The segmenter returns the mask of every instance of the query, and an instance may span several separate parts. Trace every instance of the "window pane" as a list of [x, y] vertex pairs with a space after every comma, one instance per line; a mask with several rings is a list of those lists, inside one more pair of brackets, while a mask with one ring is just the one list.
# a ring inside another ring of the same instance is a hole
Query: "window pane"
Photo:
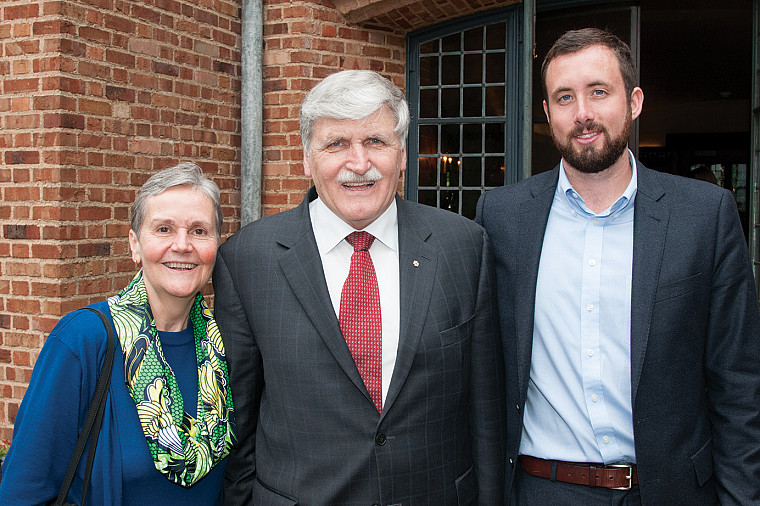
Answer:
[[459, 124], [453, 125], [441, 125], [441, 154], [458, 154], [460, 146], [460, 133]]
[[486, 157], [485, 162], [485, 186], [500, 186], [504, 184], [504, 157]]
[[448, 210], [455, 212], [458, 212], [459, 202], [459, 192], [456, 190], [443, 190], [442, 189], [440, 199], [441, 197], [440, 208]]
[[459, 187], [459, 165], [460, 163], [458, 158], [449, 157], [441, 157], [440, 186], [443, 187]]
[[426, 90], [421, 90], [420, 93], [419, 110], [420, 108], [419, 114], [421, 118], [437, 118], [438, 116], [437, 106], [438, 100], [438, 89], [428, 89]]
[[482, 147], [482, 128], [481, 124], [465, 124], [463, 127], [463, 133], [462, 140], [463, 147], [462, 151], [465, 153], [481, 153]]
[[419, 157], [419, 164], [418, 186], [435, 186], [437, 165], [436, 162], [438, 157]]
[[479, 27], [474, 29], [468, 30], [464, 32], [464, 51], [477, 50], [481, 50], [483, 47], [483, 27]]
[[460, 51], [460, 33], [455, 33], [457, 34], [450, 35], [441, 39], [442, 47], [442, 52], [449, 52]]
[[419, 127], [419, 154], [438, 154], [438, 127], [435, 125], [423, 125]]
[[460, 55], [448, 55], [442, 57], [442, 64], [441, 83], [444, 84], [460, 84]]
[[460, 97], [459, 88], [447, 88], [441, 90], [441, 117], [458, 117], [460, 113]]
[[505, 53], [501, 52], [497, 53], [490, 53], [486, 54], [486, 83], [505, 83]]
[[485, 112], [486, 116], [505, 116], [505, 87], [501, 86], [495, 86], [493, 87], [487, 87], [485, 91], [486, 103]]
[[487, 49], [505, 49], [506, 25], [505, 23], [496, 23], [486, 27], [486, 45]]
[[437, 55], [432, 57], [424, 57], [420, 58], [420, 69], [419, 73], [420, 79], [420, 85], [423, 86], [438, 85], [438, 59]]
[[483, 82], [482, 67], [482, 53], [476, 54], [466, 54], [464, 57], [464, 84], [479, 84]]
[[470, 186], [481, 187], [481, 157], [464, 157], [462, 160], [462, 186]]
[[420, 45], [420, 54], [434, 53], [438, 52], [439, 43], [439, 39], [437, 39], [432, 41], [424, 43]]
[[474, 219], [475, 217], [478, 198], [480, 197], [481, 193], [479, 190], [473, 191], [462, 191], [462, 215], [469, 218]]
[[427, 205], [434, 207], [437, 207], [437, 192], [434, 190], [419, 190], [418, 193], [418, 202]]
[[468, 117], [480, 117], [482, 114], [482, 89], [479, 87], [475, 88], [463, 88], [463, 116]]
[[485, 153], [502, 153], [505, 151], [504, 146], [504, 127], [503, 123], [490, 123], [485, 125]]

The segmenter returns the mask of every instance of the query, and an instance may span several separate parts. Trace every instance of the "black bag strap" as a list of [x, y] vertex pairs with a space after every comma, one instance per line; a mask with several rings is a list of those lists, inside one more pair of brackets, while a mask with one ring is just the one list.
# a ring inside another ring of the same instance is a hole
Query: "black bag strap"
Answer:
[[100, 372], [96, 387], [83, 427], [76, 444], [73, 455], [68, 467], [58, 497], [53, 505], [60, 506], [64, 504], [86, 445], [90, 441], [86, 463], [83, 486], [81, 506], [84, 506], [90, 480], [96, 448], [104, 414], [105, 407], [113, 366], [115, 350], [115, 339], [112, 325], [104, 313], [92, 307], [82, 308], [91, 311], [99, 316], [107, 332], [108, 342], [105, 359]]

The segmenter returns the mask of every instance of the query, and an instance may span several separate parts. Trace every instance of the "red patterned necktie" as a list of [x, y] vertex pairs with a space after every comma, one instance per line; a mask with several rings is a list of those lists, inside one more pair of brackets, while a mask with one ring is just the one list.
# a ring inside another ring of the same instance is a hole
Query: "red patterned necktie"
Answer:
[[378, 411], [382, 412], [382, 358], [381, 335], [382, 330], [380, 300], [376, 273], [368, 250], [376, 237], [364, 231], [350, 233], [345, 239], [355, 248], [351, 258], [350, 271], [341, 291], [339, 325], [360, 374]]

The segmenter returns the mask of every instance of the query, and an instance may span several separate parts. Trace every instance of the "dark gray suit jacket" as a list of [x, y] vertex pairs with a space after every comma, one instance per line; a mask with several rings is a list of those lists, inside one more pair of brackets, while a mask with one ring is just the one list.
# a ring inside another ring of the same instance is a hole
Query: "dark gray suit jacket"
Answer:
[[[760, 500], [760, 315], [747, 249], [732, 194], [714, 185], [653, 171], [638, 163], [637, 194], [635, 198], [631, 325], [631, 375], [634, 436], [642, 503], [656, 505], [687, 505], [714, 504], [718, 497], [722, 504], [758, 504]], [[492, 241], [496, 266], [499, 312], [507, 372], [508, 444], [507, 494], [510, 493], [521, 435], [523, 410], [529, 380], [537, 274], [544, 233], [558, 180], [558, 167], [512, 186], [486, 192], [479, 201], [477, 222], [483, 224]]]
[[495, 303], [492, 258], [487, 236], [479, 225], [457, 215], [397, 198], [400, 259], [400, 340], [396, 363], [382, 414], [376, 411], [342, 336], [330, 298], [309, 217], [308, 202], [317, 196], [313, 188], [299, 207], [249, 224], [221, 245], [214, 273], [215, 313], [227, 350], [240, 444], [231, 455], [225, 491], [225, 504], [299, 505], [419, 505], [502, 504], [504, 480], [505, 442], [504, 379]]

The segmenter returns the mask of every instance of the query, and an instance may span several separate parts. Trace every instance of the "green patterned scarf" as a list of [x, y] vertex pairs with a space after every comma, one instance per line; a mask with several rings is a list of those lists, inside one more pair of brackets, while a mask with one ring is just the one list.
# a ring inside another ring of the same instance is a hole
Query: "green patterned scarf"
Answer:
[[235, 441], [233, 404], [229, 386], [228, 369], [220, 333], [212, 314], [201, 295], [197, 294], [189, 314], [194, 337], [198, 368], [199, 390], [196, 419], [184, 411], [183, 400], [174, 374], [164, 357], [142, 276], [141, 270], [124, 290], [108, 300], [113, 320], [124, 355], [125, 382], [136, 405], [140, 422], [156, 467], [169, 481], [188, 488], [201, 479], [228, 454]]

